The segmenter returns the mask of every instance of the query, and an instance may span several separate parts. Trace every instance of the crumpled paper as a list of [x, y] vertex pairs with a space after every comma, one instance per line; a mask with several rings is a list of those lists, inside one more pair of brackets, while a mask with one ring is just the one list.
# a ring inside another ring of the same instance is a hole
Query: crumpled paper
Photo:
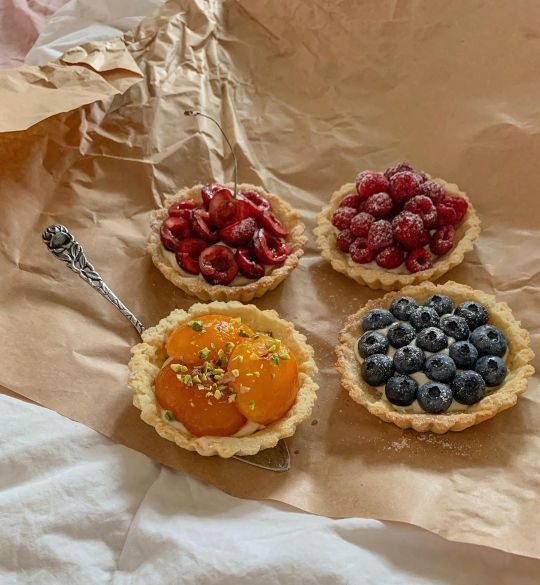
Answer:
[[101, 101], [124, 92], [143, 76], [121, 39], [113, 39], [105, 42], [92, 42], [70, 49], [56, 61], [39, 67], [24, 65], [16, 69], [0, 70], [0, 132], [9, 132], [25, 130], [47, 118], [97, 101]]
[[182, 110], [193, 107], [218, 116], [236, 145], [242, 181], [260, 184], [294, 204], [311, 232], [315, 216], [332, 191], [366, 168], [381, 169], [402, 159], [457, 184], [471, 196], [484, 224], [476, 249], [446, 277], [490, 292], [508, 303], [532, 334], [533, 349], [539, 354], [538, 265], [540, 207], [534, 187], [540, 179], [540, 120], [536, 100], [539, 88], [538, 5], [529, 1], [524, 12], [506, 4], [488, 5], [454, 2], [313, 3], [306, 0], [214, 3], [182, 0], [168, 3], [123, 40], [145, 78], [122, 95], [41, 121], [25, 132], [0, 135], [1, 234], [0, 341], [3, 351], [0, 385], [85, 424], [165, 464], [186, 471], [239, 497], [278, 500], [314, 513], [337, 517], [360, 516], [413, 523], [453, 540], [481, 544], [540, 558], [538, 487], [540, 483], [540, 396], [536, 377], [516, 407], [466, 431], [439, 436], [403, 431], [368, 414], [340, 388], [333, 350], [344, 318], [378, 294], [333, 271], [315, 249], [313, 236], [300, 265], [280, 287], [255, 303], [262, 308], [274, 308], [304, 332], [314, 347], [319, 367], [320, 395], [311, 419], [288, 441], [293, 467], [287, 474], [269, 473], [235, 461], [200, 457], [159, 438], [152, 428], [141, 422], [126, 384], [129, 347], [138, 341], [136, 332], [120, 314], [47, 252], [39, 238], [44, 226], [62, 222], [72, 231], [108, 284], [148, 327], [172, 310], [195, 302], [164, 280], [144, 252], [150, 212], [167, 194], [210, 178], [230, 180], [233, 162], [220, 135], [210, 124], [182, 116]]

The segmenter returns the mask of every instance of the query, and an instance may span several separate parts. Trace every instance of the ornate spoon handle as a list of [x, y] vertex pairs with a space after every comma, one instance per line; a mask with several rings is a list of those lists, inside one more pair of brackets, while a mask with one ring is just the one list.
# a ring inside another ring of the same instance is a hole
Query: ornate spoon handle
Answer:
[[93, 266], [87, 259], [81, 245], [77, 242], [72, 234], [62, 225], [57, 224], [47, 227], [43, 232], [42, 237], [50, 252], [59, 259], [65, 262], [69, 268], [77, 274], [95, 290], [98, 292], [110, 302], [127, 318], [141, 336], [144, 330], [144, 326], [135, 316], [120, 300], [107, 285]]

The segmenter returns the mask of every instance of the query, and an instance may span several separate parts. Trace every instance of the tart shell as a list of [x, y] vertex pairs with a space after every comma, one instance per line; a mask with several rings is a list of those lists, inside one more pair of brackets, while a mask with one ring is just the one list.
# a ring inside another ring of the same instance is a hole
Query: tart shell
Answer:
[[[318, 387], [312, 378], [317, 371], [313, 349], [306, 342], [305, 336], [295, 330], [292, 324], [280, 318], [274, 310], [261, 310], [253, 305], [244, 305], [236, 301], [226, 302], [216, 302], [206, 304], [193, 304], [188, 311], [177, 309], [153, 327], [148, 329], [142, 334], [143, 342], [134, 346], [131, 351], [132, 356], [128, 365], [128, 385], [134, 394], [133, 403], [141, 412], [141, 419], [155, 428], [157, 433], [164, 438], [174, 442], [180, 447], [207, 456], [217, 455], [226, 459], [235, 455], [253, 455], [261, 450], [274, 447], [280, 439], [292, 436], [296, 430], [296, 426], [309, 417], [316, 399]], [[167, 338], [174, 329], [190, 320], [205, 314], [218, 314], [238, 317], [255, 330], [270, 330], [289, 347], [297, 359], [299, 374], [299, 388], [296, 400], [291, 408], [281, 419], [250, 435], [242, 437], [194, 436], [169, 424], [161, 418], [159, 406], [154, 396], [154, 381], [167, 357], [165, 346]]]
[[[154, 211], [151, 220], [147, 246], [147, 251], [151, 255], [153, 263], [168, 280], [183, 291], [204, 301], [215, 300], [227, 301], [234, 300], [246, 302], [263, 295], [267, 292], [276, 288], [298, 264], [300, 259], [304, 252], [303, 248], [308, 241], [304, 234], [305, 226], [299, 219], [299, 215], [290, 205], [277, 195], [268, 193], [260, 187], [249, 184], [238, 184], [238, 190], [255, 190], [270, 201], [273, 212], [289, 231], [287, 241], [293, 249], [282, 266], [277, 266], [268, 274], [257, 280], [239, 286], [212, 285], [199, 275], [191, 277], [184, 276], [173, 268], [163, 253], [160, 236], [160, 228], [161, 224], [168, 214], [168, 208], [175, 202], [187, 199], [201, 200], [201, 185], [183, 189], [174, 195], [166, 198], [164, 202], [165, 207]], [[227, 183], [226, 187], [233, 188], [233, 183]]]
[[[417, 431], [429, 431], [440, 434], [450, 431], [460, 431], [493, 417], [498, 413], [515, 405], [519, 397], [527, 389], [527, 379], [535, 372], [530, 363], [535, 356], [529, 345], [530, 341], [529, 334], [514, 317], [507, 303], [499, 302], [491, 295], [454, 282], [448, 282], [442, 285], [436, 285], [429, 283], [407, 287], [397, 292], [390, 293], [381, 298], [370, 301], [359, 311], [349, 317], [339, 336], [340, 344], [337, 348], [337, 362], [336, 367], [341, 376], [342, 384], [353, 400], [365, 407], [372, 414], [386, 422], [392, 423], [403, 429], [411, 428]], [[508, 351], [505, 361], [509, 372], [503, 384], [476, 404], [466, 407], [462, 410], [438, 415], [400, 412], [382, 398], [381, 392], [366, 383], [361, 376], [360, 367], [355, 354], [355, 344], [362, 332], [361, 319], [373, 308], [388, 308], [393, 300], [402, 296], [411, 296], [421, 304], [432, 294], [447, 294], [456, 305], [467, 300], [474, 300], [483, 304], [489, 312], [489, 322], [499, 328], [505, 334], [508, 344]]]
[[475, 242], [480, 232], [480, 220], [470, 200], [464, 192], [460, 191], [457, 185], [446, 182], [442, 179], [437, 178], [433, 180], [442, 185], [448, 195], [454, 195], [462, 197], [467, 200], [469, 206], [466, 214], [462, 221], [456, 227], [456, 244], [450, 252], [440, 257], [434, 257], [433, 265], [430, 269], [415, 273], [399, 273], [382, 269], [374, 264], [369, 267], [353, 262], [350, 255], [341, 251], [336, 248], [336, 230], [331, 222], [332, 215], [338, 207], [341, 200], [350, 193], [356, 193], [356, 187], [354, 183], [345, 184], [337, 191], [333, 193], [328, 204], [317, 217], [317, 226], [314, 231], [317, 243], [322, 255], [332, 266], [335, 270], [346, 275], [359, 283], [373, 289], [396, 290], [408, 285], [416, 284], [429, 280], [435, 280], [462, 262], [465, 254], [472, 250]]

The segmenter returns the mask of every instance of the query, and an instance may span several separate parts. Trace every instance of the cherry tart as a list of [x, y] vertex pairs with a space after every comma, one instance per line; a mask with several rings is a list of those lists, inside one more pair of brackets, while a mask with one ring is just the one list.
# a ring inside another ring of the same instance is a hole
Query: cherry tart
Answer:
[[148, 241], [148, 250], [155, 265], [169, 281], [186, 292], [203, 300], [233, 300], [248, 301], [277, 287], [298, 264], [307, 240], [297, 212], [281, 198], [253, 185], [240, 184], [235, 198], [230, 184], [226, 186], [212, 183], [184, 189], [165, 201], [165, 208], [154, 211]]
[[467, 195], [456, 186], [441, 179], [433, 179], [423, 171], [417, 171], [407, 163], [401, 163], [382, 172], [362, 171], [357, 175], [355, 183], [345, 184], [332, 195], [329, 203], [318, 216], [315, 232], [322, 256], [329, 261], [334, 269], [373, 289], [393, 290], [408, 285], [436, 279], [463, 261], [464, 255], [472, 249], [480, 231], [480, 221]]
[[535, 356], [529, 346], [529, 335], [514, 318], [508, 305], [483, 292], [451, 281], [439, 286], [429, 283], [408, 287], [372, 301], [348, 319], [339, 337], [337, 368], [341, 375], [342, 383], [354, 400], [366, 407], [371, 414], [403, 428], [440, 433], [463, 430], [490, 418], [516, 404], [518, 396], [526, 391], [527, 379], [535, 372], [530, 363]]
[[279, 318], [277, 312], [235, 302], [216, 302], [193, 305], [188, 311], [176, 310], [158, 324], [143, 333], [143, 342], [132, 347], [128, 383], [134, 394], [134, 405], [141, 410], [141, 419], [154, 427], [158, 434], [183, 448], [206, 456], [217, 455], [226, 458], [236, 455], [252, 455], [263, 449], [275, 446], [280, 439], [293, 435], [297, 426], [311, 414], [318, 387], [312, 379], [317, 370], [313, 357], [313, 350], [306, 342], [306, 338], [295, 330], [292, 324]]

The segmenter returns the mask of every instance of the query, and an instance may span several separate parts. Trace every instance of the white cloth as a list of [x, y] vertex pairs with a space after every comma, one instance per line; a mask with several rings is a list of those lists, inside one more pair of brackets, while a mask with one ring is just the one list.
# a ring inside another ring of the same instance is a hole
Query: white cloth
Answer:
[[[283, 505], [235, 499], [182, 473], [163, 468], [137, 452], [115, 444], [95, 432], [46, 409], [5, 396], [0, 396], [0, 585], [96, 585], [100, 584], [127, 585], [242, 585], [250, 583], [261, 585], [417, 584], [488, 585], [538, 585], [540, 578], [540, 562], [481, 547], [452, 543], [420, 529], [404, 525], [359, 519], [333, 520], [306, 514]], [[26, 60], [35, 65], [56, 57], [68, 47], [90, 40], [114, 37], [137, 24], [143, 16], [153, 11], [160, 0], [72, 0], [54, 16]]]
[[236, 499], [180, 473], [161, 467], [137, 452], [115, 444], [90, 429], [46, 409], [5, 396], [0, 396], [0, 438], [2, 445], [0, 463], [0, 584], [5, 585], [101, 585], [248, 585], [311, 585], [368, 584], [538, 585], [540, 573], [540, 562], [481, 547], [451, 543], [423, 530], [399, 524], [357, 519], [335, 520], [306, 514], [283, 505]]

